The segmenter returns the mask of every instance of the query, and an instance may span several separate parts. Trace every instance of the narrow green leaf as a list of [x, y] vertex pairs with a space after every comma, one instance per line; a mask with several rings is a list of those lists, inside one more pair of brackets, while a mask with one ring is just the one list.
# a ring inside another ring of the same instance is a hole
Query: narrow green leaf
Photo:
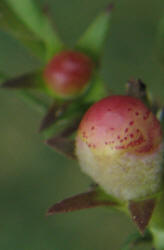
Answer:
[[90, 86], [84, 96], [84, 99], [82, 99], [86, 102], [94, 103], [94, 102], [98, 101], [104, 97], [109, 95], [108, 90], [107, 90], [105, 85], [104, 82], [99, 75], [95, 74], [92, 79], [91, 82]]
[[21, 42], [26, 48], [30, 49], [32, 54], [33, 54], [43, 61], [45, 60], [45, 47], [43, 41], [42, 41], [32, 32], [30, 30], [26, 25], [24, 25], [14, 12], [10, 9], [8, 5], [3, 0], [1, 1], [0, 2], [0, 29], [1, 29]]
[[14, 12], [29, 29], [40, 39], [45, 43], [47, 53], [46, 58], [48, 60], [55, 53], [62, 49], [62, 43], [53, 29], [48, 19], [41, 10], [36, 4], [36, 1], [32, 0], [6, 0], [6, 2]]
[[106, 39], [110, 24], [111, 14], [111, 12], [113, 8], [113, 4], [110, 4], [107, 9], [96, 18], [86, 31], [78, 42], [77, 44], [77, 48], [82, 51], [88, 54], [89, 55], [97, 62], [102, 54], [102, 50]]

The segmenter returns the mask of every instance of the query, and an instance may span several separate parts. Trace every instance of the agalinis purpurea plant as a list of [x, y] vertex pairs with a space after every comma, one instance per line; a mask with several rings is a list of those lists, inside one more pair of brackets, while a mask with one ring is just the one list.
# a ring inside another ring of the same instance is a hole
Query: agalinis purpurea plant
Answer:
[[[43, 67], [34, 72], [11, 79], [1, 73], [2, 88], [19, 89], [19, 94], [45, 112], [39, 131], [42, 132], [48, 145], [67, 156], [77, 160], [83, 172], [90, 176], [95, 183], [89, 191], [66, 199], [54, 205], [48, 210], [47, 215], [101, 206], [109, 208], [113, 207], [127, 214], [135, 223], [140, 233], [129, 237], [123, 249], [132, 249], [132, 244], [148, 241], [152, 242], [156, 249], [164, 249], [164, 226], [163, 213], [164, 209], [163, 176], [163, 144], [162, 133], [163, 109], [148, 97], [145, 84], [140, 80], [130, 80], [126, 86], [126, 93], [122, 95], [114, 95], [108, 92], [99, 72], [104, 43], [110, 22], [111, 13], [114, 5], [110, 4], [94, 21], [83, 35], [72, 48], [67, 47], [61, 40], [51, 25], [49, 13], [43, 13], [32, 0], [15, 2], [11, 0], [5, 1], [1, 0], [0, 7], [2, 15], [0, 26], [7, 32], [19, 38], [25, 46], [29, 48], [42, 61]], [[49, 97], [52, 103], [50, 107], [42, 95]], [[33, 14], [28, 16], [28, 11]]]

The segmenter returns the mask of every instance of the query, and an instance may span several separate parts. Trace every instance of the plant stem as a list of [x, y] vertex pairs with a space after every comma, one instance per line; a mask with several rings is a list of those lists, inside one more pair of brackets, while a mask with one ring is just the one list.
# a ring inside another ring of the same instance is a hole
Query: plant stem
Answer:
[[21, 96], [21, 99], [29, 104], [33, 107], [35, 107], [36, 110], [42, 113], [45, 113], [46, 112], [48, 108], [48, 104], [47, 104], [42, 100], [38, 97], [37, 97], [33, 94], [26, 90], [22, 90], [18, 92], [19, 96], [20, 98]]
[[157, 207], [156, 207], [151, 220], [149, 228], [153, 236], [153, 240], [154, 244], [156, 250], [164, 250], [164, 219], [163, 215], [164, 209], [164, 194], [162, 194], [158, 203], [157, 202]]

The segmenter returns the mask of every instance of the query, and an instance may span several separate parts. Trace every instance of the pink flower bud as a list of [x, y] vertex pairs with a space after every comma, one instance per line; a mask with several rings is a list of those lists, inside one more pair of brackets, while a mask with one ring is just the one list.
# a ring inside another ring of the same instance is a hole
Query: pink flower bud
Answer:
[[93, 65], [89, 57], [86, 55], [76, 51], [63, 51], [54, 56], [53, 58], [46, 67], [44, 73], [44, 78], [47, 85], [50, 90], [57, 95], [63, 97], [70, 97], [78, 95], [82, 92], [83, 92], [87, 85], [91, 77], [93, 66]]
[[119, 199], [124, 200], [137, 199], [144, 198], [155, 193], [160, 189], [162, 177], [162, 134], [159, 122], [151, 111], [137, 98], [126, 96], [111, 96], [100, 101], [93, 105], [85, 114], [80, 124], [77, 136], [76, 147], [76, 153], [83, 171], [93, 178], [96, 182], [102, 186], [106, 192], [114, 196]]

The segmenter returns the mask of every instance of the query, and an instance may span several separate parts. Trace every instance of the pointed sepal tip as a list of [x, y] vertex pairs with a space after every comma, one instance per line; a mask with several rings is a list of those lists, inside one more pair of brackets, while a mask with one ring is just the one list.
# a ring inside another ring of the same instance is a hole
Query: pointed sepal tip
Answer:
[[62, 201], [57, 203], [48, 209], [47, 213], [45, 214], [48, 216], [58, 213], [63, 213], [70, 212], [78, 210], [86, 209], [101, 206], [114, 206], [118, 205], [115, 201], [111, 201], [106, 199], [99, 199], [99, 191], [95, 190], [93, 190], [73, 196], [63, 200]]
[[152, 216], [152, 214], [156, 204], [156, 199], [147, 199], [149, 200], [134, 201], [130, 201], [128, 207], [131, 217], [133, 221], [137, 226], [141, 234], [144, 235], [145, 230], [148, 225], [150, 220]]

